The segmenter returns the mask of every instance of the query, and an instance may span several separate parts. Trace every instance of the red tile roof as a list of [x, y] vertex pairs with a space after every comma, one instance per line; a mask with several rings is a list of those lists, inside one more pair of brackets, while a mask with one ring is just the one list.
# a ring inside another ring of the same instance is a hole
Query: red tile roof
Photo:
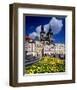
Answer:
[[25, 40], [31, 40], [33, 39], [28, 36], [25, 36]]

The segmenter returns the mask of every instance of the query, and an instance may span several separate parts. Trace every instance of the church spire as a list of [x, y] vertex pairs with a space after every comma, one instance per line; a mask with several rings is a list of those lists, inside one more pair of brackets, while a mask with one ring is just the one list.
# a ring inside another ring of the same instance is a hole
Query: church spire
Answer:
[[42, 24], [41, 27], [41, 32], [44, 33], [45, 33], [44, 30], [44, 28]]
[[40, 36], [40, 40], [43, 41], [45, 40], [45, 34], [43, 25], [41, 25], [41, 29]]

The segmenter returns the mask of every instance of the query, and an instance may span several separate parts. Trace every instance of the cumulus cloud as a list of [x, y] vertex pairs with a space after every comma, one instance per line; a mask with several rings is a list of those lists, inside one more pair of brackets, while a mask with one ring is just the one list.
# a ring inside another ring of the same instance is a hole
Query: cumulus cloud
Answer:
[[[44, 25], [44, 31], [47, 33], [49, 30], [50, 27], [53, 33], [54, 34], [55, 34], [59, 33], [62, 29], [63, 25], [62, 20], [57, 19], [56, 17], [52, 17], [52, 18], [49, 22], [48, 24]], [[29, 36], [33, 39], [37, 38], [36, 37], [40, 38], [41, 26], [40, 24], [38, 27], [37, 25], [35, 32], [30, 33]]]
[[56, 19], [54, 16], [50, 21], [49, 23], [50, 27], [52, 30], [53, 34], [56, 34], [60, 32], [62, 28], [63, 25], [62, 20]]
[[[49, 29], [49, 23], [45, 25], [44, 26], [44, 31], [47, 33]], [[39, 35], [41, 31], [41, 25], [40, 25], [36, 27], [36, 31]]]
[[[55, 17], [53, 17], [49, 22], [48, 24], [44, 25], [44, 31], [47, 33], [50, 27], [51, 29], [54, 35], [55, 34], [56, 34], [60, 32], [63, 26], [62, 20], [60, 20]], [[40, 25], [36, 27], [36, 32], [39, 34], [41, 30], [41, 25]]]
[[40, 35], [41, 29], [41, 25], [37, 26], [36, 29], [37, 36], [40, 40]]
[[37, 37], [39, 40], [40, 38], [40, 33], [34, 32], [33, 32], [29, 34], [29, 37], [33, 39], [35, 39]]
[[[41, 26], [41, 25], [37, 26], [36, 29], [37, 37], [40, 38]], [[47, 25], [44, 25], [44, 29], [45, 33], [47, 33], [49, 29], [49, 24], [45, 24]]]
[[37, 35], [37, 33], [35, 32], [33, 32], [29, 34], [29, 37], [33, 39], [35, 39], [35, 38]]
[[47, 25], [44, 25], [44, 31], [47, 33], [49, 29], [49, 24], [45, 24]]
[[36, 31], [39, 35], [41, 31], [41, 25], [40, 25], [36, 27]]

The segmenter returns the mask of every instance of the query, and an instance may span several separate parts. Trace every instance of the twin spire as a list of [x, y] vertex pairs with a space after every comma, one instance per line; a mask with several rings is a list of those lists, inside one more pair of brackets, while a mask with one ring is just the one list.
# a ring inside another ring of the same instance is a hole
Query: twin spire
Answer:
[[53, 41], [50, 40], [52, 40], [51, 37], [52, 39], [53, 33], [50, 27], [49, 26], [49, 31], [46, 33], [44, 30], [44, 26], [42, 24], [41, 26], [40, 39], [42, 41], [49, 41], [49, 43]]

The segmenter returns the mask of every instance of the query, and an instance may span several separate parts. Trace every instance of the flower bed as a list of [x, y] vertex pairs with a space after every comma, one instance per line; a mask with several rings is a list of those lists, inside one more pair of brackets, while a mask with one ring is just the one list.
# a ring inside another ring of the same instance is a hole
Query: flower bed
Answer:
[[30, 66], [25, 67], [25, 73], [27, 74], [31, 74], [44, 73], [51, 73], [60, 72], [64, 72], [65, 70], [65, 61], [63, 59], [53, 58], [46, 56], [41, 59], [36, 63]]

